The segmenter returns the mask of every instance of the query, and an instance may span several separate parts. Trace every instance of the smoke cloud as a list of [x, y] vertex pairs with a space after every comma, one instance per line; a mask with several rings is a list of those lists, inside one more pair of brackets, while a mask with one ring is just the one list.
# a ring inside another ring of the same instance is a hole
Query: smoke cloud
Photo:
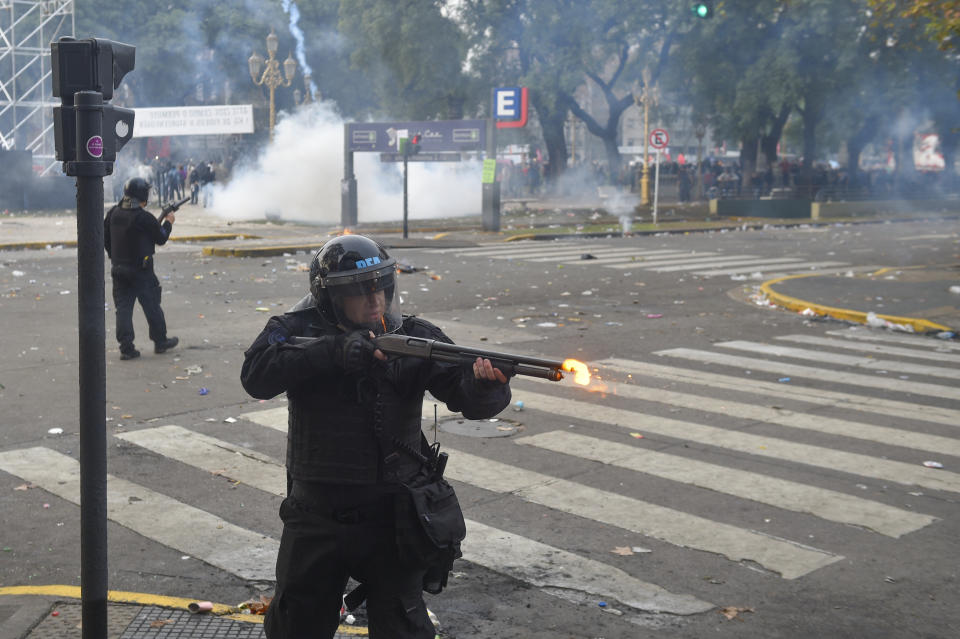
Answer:
[[[273, 143], [266, 146], [256, 158], [236, 168], [229, 182], [215, 187], [212, 212], [227, 219], [238, 220], [275, 219], [305, 223], [339, 225], [341, 217], [340, 181], [343, 177], [343, 144], [344, 122], [330, 102], [319, 102], [302, 107], [296, 112], [280, 119], [275, 128]], [[410, 219], [480, 215], [482, 163], [475, 160], [458, 163], [409, 163], [408, 180], [408, 214]], [[358, 222], [402, 221], [402, 163], [382, 163], [377, 153], [355, 153], [354, 169], [358, 184]]]

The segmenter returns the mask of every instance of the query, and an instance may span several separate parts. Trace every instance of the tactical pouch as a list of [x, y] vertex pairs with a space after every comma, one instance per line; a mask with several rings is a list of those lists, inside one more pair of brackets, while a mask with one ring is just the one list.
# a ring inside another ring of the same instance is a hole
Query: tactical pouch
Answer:
[[433, 594], [439, 593], [445, 585], [454, 560], [462, 556], [460, 545], [466, 534], [465, 522], [454, 488], [445, 479], [420, 475], [413, 482], [404, 485], [396, 499], [396, 539], [401, 560], [409, 566], [427, 570], [422, 589]]

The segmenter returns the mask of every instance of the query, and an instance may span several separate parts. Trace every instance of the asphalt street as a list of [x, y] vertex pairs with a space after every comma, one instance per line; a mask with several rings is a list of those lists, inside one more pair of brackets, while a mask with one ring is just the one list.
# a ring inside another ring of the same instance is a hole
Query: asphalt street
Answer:
[[[589, 387], [519, 378], [513, 381], [514, 404], [494, 422], [466, 423], [438, 407], [438, 430], [468, 522], [468, 538], [447, 592], [427, 600], [447, 637], [801, 637], [953, 637], [960, 633], [955, 541], [960, 530], [960, 438], [960, 342], [813, 316], [771, 301], [761, 286], [783, 276], [782, 298], [809, 302], [808, 280], [826, 282], [816, 293], [821, 305], [883, 315], [918, 317], [955, 329], [960, 222], [943, 220], [506, 242], [476, 234], [424, 234], [409, 242], [382, 234], [405, 269], [399, 281], [405, 312], [426, 316], [463, 344], [588, 362], [596, 375]], [[306, 291], [309, 251], [241, 257], [206, 254], [201, 249], [230, 241], [164, 246], [157, 257], [168, 325], [182, 346], [164, 355], [153, 355], [139, 310], [134, 319], [143, 358], [119, 361], [108, 289], [107, 343], [110, 589], [232, 604], [270, 593], [283, 487], [285, 401], [249, 399], [238, 384], [243, 352], [270, 316], [291, 307]], [[0, 396], [5, 410], [0, 438], [0, 507], [5, 512], [0, 586], [79, 585], [79, 508], [74, 485], [78, 456], [76, 251], [70, 247], [0, 252], [4, 338], [0, 350]], [[424, 426], [433, 438], [433, 406], [426, 403]], [[829, 279], [797, 277], [813, 270], [831, 272]]]

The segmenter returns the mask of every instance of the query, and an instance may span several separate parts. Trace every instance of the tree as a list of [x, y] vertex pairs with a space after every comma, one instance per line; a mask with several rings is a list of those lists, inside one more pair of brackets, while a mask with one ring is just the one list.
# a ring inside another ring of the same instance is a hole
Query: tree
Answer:
[[441, 0], [354, 0], [341, 3], [339, 25], [341, 33], [353, 41], [353, 49], [350, 59], [353, 67], [362, 71], [372, 83], [383, 115], [428, 119], [457, 119], [463, 117], [468, 95], [468, 82], [462, 71], [466, 49], [466, 39], [460, 29], [443, 11], [446, 3]]
[[897, 17], [903, 18], [923, 26], [926, 36], [942, 50], [960, 49], [960, 0], [867, 0], [868, 4], [877, 13], [877, 23], [889, 25], [891, 20]]

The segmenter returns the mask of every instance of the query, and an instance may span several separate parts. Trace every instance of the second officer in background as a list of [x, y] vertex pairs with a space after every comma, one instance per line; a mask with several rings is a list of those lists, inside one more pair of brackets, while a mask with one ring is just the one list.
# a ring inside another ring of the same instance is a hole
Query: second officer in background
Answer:
[[154, 353], [163, 353], [175, 347], [179, 341], [177, 337], [168, 337], [165, 319], [160, 303], [162, 289], [154, 271], [155, 246], [166, 244], [176, 218], [174, 213], [168, 213], [162, 224], [151, 214], [145, 210], [151, 186], [143, 177], [133, 177], [125, 182], [121, 201], [108, 212], [104, 221], [104, 247], [111, 260], [112, 290], [116, 314], [116, 337], [119, 344], [122, 361], [141, 356], [134, 344], [133, 308], [138, 300], [148, 321], [150, 339], [154, 342]]

